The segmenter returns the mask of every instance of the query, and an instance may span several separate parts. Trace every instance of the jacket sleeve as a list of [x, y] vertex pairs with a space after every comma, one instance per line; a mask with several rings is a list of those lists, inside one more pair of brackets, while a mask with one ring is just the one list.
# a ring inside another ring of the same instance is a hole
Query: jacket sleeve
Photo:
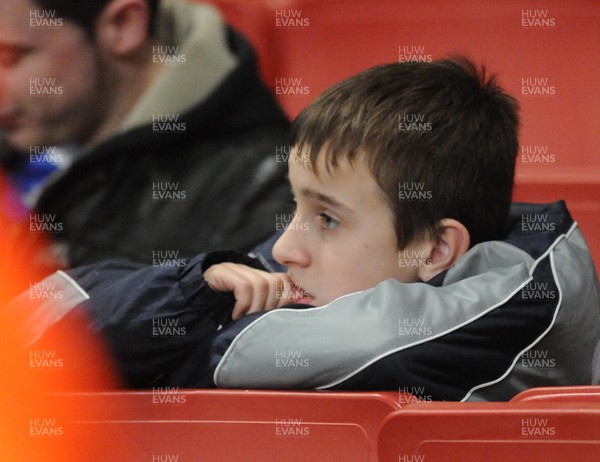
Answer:
[[[367, 390], [398, 389], [439, 399], [462, 400], [474, 386], [501, 376], [527, 344], [531, 343], [551, 319], [553, 306], [541, 310], [534, 306], [525, 310], [518, 302], [508, 303], [531, 278], [517, 251], [504, 248], [495, 255], [498, 269], [461, 279], [459, 284], [449, 284], [457, 270], [451, 271], [444, 280], [448, 285], [437, 287], [422, 283], [405, 284], [391, 279], [380, 283], [377, 287], [339, 298], [324, 306], [301, 310], [289, 309], [273, 310], [251, 320], [235, 335], [229, 335], [230, 328], [219, 334], [213, 345], [214, 382], [216, 386], [231, 388], [352, 389]], [[464, 259], [464, 271], [471, 271], [472, 261]]]
[[190, 260], [176, 261], [173, 267], [156, 267], [121, 261], [109, 261], [69, 270], [61, 279], [76, 287], [78, 293], [83, 294], [81, 302], [70, 309], [83, 310], [90, 320], [91, 328], [103, 336], [122, 376], [128, 386], [145, 389], [156, 384], [168, 383], [172, 374], [192, 351], [197, 351], [199, 344], [209, 343], [219, 329], [230, 321], [235, 300], [231, 293], [222, 293], [212, 290], [204, 280], [203, 273], [210, 265], [223, 261], [234, 261], [262, 268], [258, 261], [240, 253], [218, 251], [200, 255]]
[[102, 334], [127, 385], [134, 387], [149, 387], [161, 378], [169, 375], [180, 360], [199, 342], [212, 335], [229, 320], [234, 301], [232, 295], [213, 291], [203, 279], [205, 255], [201, 255], [189, 261], [182, 261], [180, 266], [161, 268], [125, 262], [105, 262], [71, 270], [69, 274], [90, 298], [80, 306], [91, 320], [93, 329]]

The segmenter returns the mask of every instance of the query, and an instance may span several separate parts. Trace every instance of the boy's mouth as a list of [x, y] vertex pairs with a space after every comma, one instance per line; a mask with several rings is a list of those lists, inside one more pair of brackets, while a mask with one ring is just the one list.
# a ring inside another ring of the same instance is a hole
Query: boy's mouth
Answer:
[[301, 285], [293, 281], [292, 286], [292, 294], [293, 298], [292, 303], [299, 304], [312, 304], [313, 300], [314, 300], [311, 294], [301, 287]]

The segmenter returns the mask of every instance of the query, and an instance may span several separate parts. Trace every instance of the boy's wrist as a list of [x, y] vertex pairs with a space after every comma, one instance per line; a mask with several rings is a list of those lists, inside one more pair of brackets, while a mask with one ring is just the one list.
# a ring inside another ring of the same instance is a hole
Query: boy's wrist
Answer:
[[[235, 303], [235, 299], [231, 293], [221, 292], [213, 290], [206, 281], [204, 277], [204, 265], [206, 258], [209, 254], [197, 256], [189, 261], [185, 268], [180, 270], [178, 284], [185, 301], [185, 306], [191, 309], [196, 315], [200, 314], [205, 315], [211, 319], [217, 325], [224, 325], [231, 320], [231, 314]], [[216, 264], [215, 260], [212, 264]]]

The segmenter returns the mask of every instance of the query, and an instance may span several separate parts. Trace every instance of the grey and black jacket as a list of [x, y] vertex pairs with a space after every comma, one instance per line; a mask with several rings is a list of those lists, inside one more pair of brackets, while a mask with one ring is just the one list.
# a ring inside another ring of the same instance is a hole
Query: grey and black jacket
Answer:
[[[95, 329], [104, 335], [128, 384], [137, 387], [164, 385], [192, 387], [261, 388], [406, 391], [427, 400], [506, 400], [529, 387], [591, 384], [593, 351], [600, 338], [599, 282], [582, 233], [561, 201], [547, 205], [513, 204], [511, 211], [511, 231], [504, 241], [491, 241], [474, 246], [451, 268], [426, 283], [402, 283], [389, 279], [373, 288], [339, 298], [323, 307], [294, 306], [247, 316], [233, 323], [230, 319], [233, 302], [231, 295], [212, 292], [202, 277], [203, 270], [219, 260], [237, 261], [261, 267], [261, 260], [232, 252], [215, 252], [192, 259], [183, 268], [159, 269], [120, 263], [103, 263], [51, 276], [75, 294], [70, 306], [87, 312]], [[185, 331], [166, 331], [167, 326], [185, 327]], [[163, 326], [164, 335], [157, 338], [155, 326]]]

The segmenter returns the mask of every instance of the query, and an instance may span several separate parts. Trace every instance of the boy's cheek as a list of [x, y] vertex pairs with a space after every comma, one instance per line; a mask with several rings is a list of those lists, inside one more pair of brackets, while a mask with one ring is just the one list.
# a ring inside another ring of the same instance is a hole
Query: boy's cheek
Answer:
[[422, 271], [432, 266], [432, 260], [425, 253], [418, 250], [400, 250], [398, 254], [396, 275], [392, 276], [399, 281], [408, 283], [421, 281], [420, 274]]

